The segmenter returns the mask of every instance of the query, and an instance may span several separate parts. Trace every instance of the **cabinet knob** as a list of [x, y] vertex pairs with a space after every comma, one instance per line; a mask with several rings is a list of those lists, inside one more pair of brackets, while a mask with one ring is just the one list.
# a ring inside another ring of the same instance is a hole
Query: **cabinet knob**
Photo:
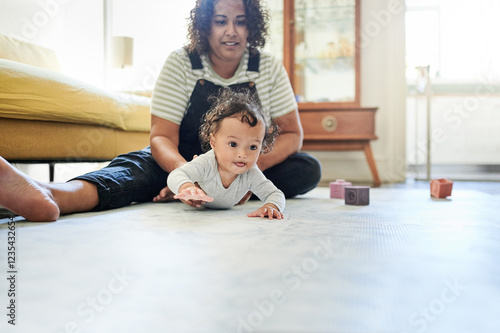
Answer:
[[332, 132], [336, 130], [338, 125], [338, 122], [336, 117], [332, 116], [324, 116], [321, 122], [323, 129], [329, 132]]

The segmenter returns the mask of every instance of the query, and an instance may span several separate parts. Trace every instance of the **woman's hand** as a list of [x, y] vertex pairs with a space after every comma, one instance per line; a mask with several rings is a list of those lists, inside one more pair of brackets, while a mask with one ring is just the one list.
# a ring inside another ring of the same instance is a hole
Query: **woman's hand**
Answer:
[[259, 217], [263, 218], [267, 216], [271, 221], [274, 218], [278, 218], [276, 219], [280, 220], [284, 218], [284, 216], [275, 205], [271, 204], [266, 204], [257, 210], [251, 213], [247, 214], [248, 217]]
[[167, 186], [163, 188], [158, 195], [153, 198], [153, 202], [163, 202], [174, 201], [174, 194]]
[[186, 187], [181, 186], [179, 193], [172, 198], [176, 199], [180, 199], [184, 203], [190, 206], [198, 208], [199, 207], [207, 202], [212, 202], [214, 199], [206, 195], [206, 193], [196, 184], [185, 186]]

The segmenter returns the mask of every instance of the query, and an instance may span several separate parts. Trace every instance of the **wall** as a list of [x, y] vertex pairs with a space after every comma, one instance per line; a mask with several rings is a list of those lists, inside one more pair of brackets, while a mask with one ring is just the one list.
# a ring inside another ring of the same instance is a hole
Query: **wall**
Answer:
[[[422, 1], [408, 2], [406, 21], [407, 65], [408, 96], [407, 103], [407, 156], [410, 169], [415, 169], [414, 164], [419, 164], [423, 170], [427, 160], [427, 116], [428, 110], [430, 115], [430, 140], [432, 170], [440, 170], [435, 173], [458, 179], [474, 179], [484, 176], [488, 179], [493, 176], [491, 170], [498, 170], [500, 166], [500, 136], [497, 134], [500, 128], [500, 24], [497, 17], [500, 10], [500, 2], [485, 0], [470, 1], [466, 0], [435, 0], [433, 7]], [[429, 96], [429, 109], [427, 105], [426, 90], [427, 69], [430, 73]], [[457, 174], [452, 171], [461, 169], [463, 174]], [[476, 175], [470, 174], [473, 169], [478, 170]], [[463, 24], [466, 16], [468, 24]]]
[[62, 72], [89, 83], [115, 90], [151, 90], [167, 55], [184, 44], [186, 39], [186, 20], [195, 0], [186, 0], [175, 5], [176, 10], [172, 10], [173, 1], [144, 0], [139, 4], [131, 0], [114, 0], [109, 1], [115, 14], [108, 18], [111, 36], [128, 36], [134, 38], [134, 67], [122, 69], [111, 68], [107, 73], [108, 77], [104, 79], [104, 23], [104, 0], [24, 0], [20, 1], [0, 0], [0, 33], [47, 47], [55, 50], [61, 63]]
[[[407, 92], [405, 74], [405, 15], [404, 0], [362, 0], [361, 23], [362, 44], [361, 49], [361, 105], [367, 107], [378, 107], [376, 118], [376, 133], [379, 139], [372, 142], [372, 147], [381, 180], [386, 183], [401, 182], [405, 180], [406, 174], [405, 137], [406, 115], [406, 98]], [[323, 167], [323, 183], [339, 178], [360, 182], [372, 182], [372, 177], [363, 152], [311, 152], [311, 154], [319, 158]]]
[[[375, 106], [379, 108], [376, 117], [376, 133], [380, 139], [372, 142], [372, 147], [382, 182], [397, 182], [404, 181], [406, 172], [405, 155], [405, 112], [406, 105], [404, 0], [362, 0], [361, 25], [362, 36], [361, 59], [361, 105], [369, 107]], [[23, 37], [31, 41], [55, 49], [63, 58], [63, 71], [88, 82], [102, 84], [102, 27], [102, 0], [26, 0], [20, 1], [0, 0], [0, 32]], [[123, 0], [114, 3], [122, 14], [115, 20], [114, 29], [117, 34], [148, 36], [150, 42], [162, 44], [158, 49], [151, 49], [149, 55], [161, 53], [154, 59], [146, 55], [137, 58], [140, 73], [135, 69], [133, 74], [140, 88], [151, 88], [160, 66], [169, 50], [180, 46], [180, 42], [185, 36], [185, 32], [174, 38], [166, 25], [159, 29], [147, 28], [138, 33], [138, 26], [147, 26], [151, 21], [176, 22], [176, 26], [185, 31], [184, 25], [187, 12], [180, 15], [166, 9], [165, 4], [160, 5], [161, 9], [152, 12], [148, 7], [154, 6], [153, 0], [143, 1], [139, 6]], [[372, 178], [364, 154], [360, 152], [310, 152], [319, 158], [323, 166], [323, 183], [339, 178], [343, 178], [358, 182], [371, 182]], [[148, 48], [138, 42], [135, 48]], [[132, 16], [128, 25], [126, 13]], [[128, 88], [123, 85], [120, 89]]]
[[50, 48], [56, 51], [63, 72], [86, 82], [101, 86], [103, 82], [103, 9], [102, 0], [24, 0], [20, 1], [0, 0], [0, 33], [23, 40]]
[[144, 0], [139, 3], [135, 0], [114, 0], [112, 3], [111, 34], [117, 36], [126, 36], [134, 38], [134, 63], [132, 67], [123, 69], [111, 68], [108, 87], [114, 90], [152, 90], [161, 69], [168, 54], [186, 44], [187, 38], [187, 19], [189, 12], [194, 6], [195, 0], [183, 0], [176, 3], [172, 1]]
[[[500, 121], [500, 90], [498, 86], [477, 83], [476, 89], [478, 93], [472, 92], [468, 94], [432, 94], [430, 101], [431, 127], [431, 163], [438, 165], [500, 165], [500, 137], [498, 133]], [[427, 157], [427, 100], [425, 96], [417, 96], [413, 94], [407, 98], [408, 120], [407, 134], [408, 133], [407, 143], [408, 163], [422, 165], [426, 163]]]

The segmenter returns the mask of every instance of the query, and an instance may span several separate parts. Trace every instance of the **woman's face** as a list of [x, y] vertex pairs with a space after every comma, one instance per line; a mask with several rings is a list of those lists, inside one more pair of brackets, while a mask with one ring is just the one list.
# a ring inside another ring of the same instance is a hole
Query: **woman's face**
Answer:
[[239, 62], [246, 48], [247, 44], [248, 30], [247, 31], [245, 10], [243, 0], [219, 0], [214, 7], [214, 15], [212, 19], [211, 28], [209, 39], [209, 43], [211, 51], [209, 56], [217, 58], [217, 60], [227, 62]]

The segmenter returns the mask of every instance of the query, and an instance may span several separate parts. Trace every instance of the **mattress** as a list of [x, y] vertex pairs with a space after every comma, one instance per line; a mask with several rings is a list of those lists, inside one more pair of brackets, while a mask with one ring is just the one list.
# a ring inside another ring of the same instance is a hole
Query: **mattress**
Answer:
[[141, 149], [149, 145], [149, 132], [129, 131], [97, 125], [66, 123], [57, 122], [0, 118], [0, 155], [8, 160], [65, 160], [69, 161], [82, 160], [109, 160], [120, 154]]

